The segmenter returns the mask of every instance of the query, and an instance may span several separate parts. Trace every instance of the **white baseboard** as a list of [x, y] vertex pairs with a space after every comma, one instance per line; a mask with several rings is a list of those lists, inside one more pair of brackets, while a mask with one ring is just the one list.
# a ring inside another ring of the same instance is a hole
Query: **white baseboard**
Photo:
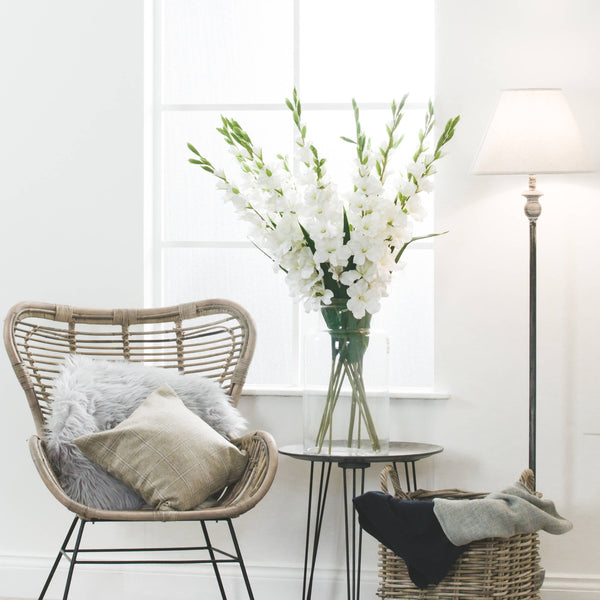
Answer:
[[563, 574], [555, 574], [549, 575], [547, 573], [542, 590], [542, 600], [600, 600], [600, 576], [575, 575]]
[[[70, 600], [103, 600], [108, 597], [117, 600], [131, 600], [137, 598], [148, 600], [175, 600], [195, 597], [220, 597], [210, 566], [132, 565], [124, 567], [105, 565], [80, 565], [74, 575], [70, 596]], [[25, 599], [37, 598], [53, 560], [44, 558], [0, 556], [0, 599]], [[264, 600], [275, 600], [281, 598], [300, 598], [302, 594], [302, 568], [294, 566], [268, 566], [247, 564], [248, 570], [255, 596]], [[547, 573], [542, 592], [542, 600], [600, 600], [600, 576], [593, 576]], [[346, 578], [344, 569], [317, 569], [315, 573], [314, 597], [341, 600], [346, 598]], [[237, 567], [228, 565], [221, 568], [228, 595], [232, 600], [244, 600], [247, 596]], [[365, 598], [376, 598], [377, 572], [363, 570], [361, 577], [361, 596]], [[61, 597], [66, 574], [66, 564], [63, 560], [46, 597], [51, 600]], [[198, 596], [198, 590], [202, 590], [202, 595]]]
[[[175, 600], [193, 597], [216, 598], [220, 596], [212, 569], [209, 565], [130, 565], [126, 566], [94, 565], [82, 565], [77, 567], [71, 586], [70, 600], [104, 600], [109, 597], [114, 600], [131, 600], [137, 598], [148, 600]], [[48, 558], [12, 557], [0, 556], [0, 598], [37, 598], [53, 561]], [[255, 597], [265, 600], [302, 597], [302, 568], [293, 566], [267, 566], [246, 564]], [[320, 569], [315, 571], [314, 596], [342, 600], [346, 598], [345, 570], [331, 569]], [[243, 581], [238, 567], [234, 565], [225, 565], [220, 567], [228, 597], [234, 600], [243, 600], [247, 598]], [[67, 565], [63, 559], [46, 597], [50, 600], [60, 598], [66, 577]], [[378, 577], [375, 572], [361, 574], [361, 590], [365, 597], [375, 598]], [[199, 597], [198, 590], [203, 590]]]

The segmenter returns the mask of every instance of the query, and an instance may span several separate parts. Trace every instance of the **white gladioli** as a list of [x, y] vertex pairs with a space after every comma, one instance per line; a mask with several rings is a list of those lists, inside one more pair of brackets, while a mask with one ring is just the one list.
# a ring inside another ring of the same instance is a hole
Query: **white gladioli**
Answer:
[[409, 199], [406, 205], [407, 210], [409, 215], [418, 221], [424, 220], [427, 215], [427, 212], [421, 201], [421, 196], [418, 194]]
[[431, 192], [433, 189], [433, 185], [430, 179], [426, 178], [422, 178], [419, 182], [419, 190], [425, 192]]
[[355, 176], [353, 179], [353, 183], [355, 187], [365, 195], [377, 195], [383, 192], [383, 187], [381, 183], [377, 177], [370, 174], [365, 176]]
[[422, 163], [418, 163], [412, 162], [407, 165], [406, 169], [408, 174], [413, 175], [417, 179], [423, 176], [426, 169], [425, 165]]
[[366, 236], [355, 232], [354, 231], [348, 244], [348, 245], [352, 253], [353, 262], [357, 265], [363, 265], [365, 261], [368, 250], [369, 251], [371, 244], [371, 240]]
[[356, 225], [356, 230], [367, 237], [374, 238], [378, 237], [382, 229], [385, 225], [385, 221], [384, 220], [385, 216], [381, 210], [376, 212], [371, 212], [363, 216]]
[[366, 253], [366, 258], [373, 263], [377, 264], [381, 260], [383, 259], [386, 254], [386, 246], [383, 242], [381, 243], [373, 243], [368, 249]]
[[[222, 190], [238, 215], [247, 222], [250, 239], [272, 259], [275, 271], [284, 270], [290, 294], [302, 302], [306, 310], [316, 310], [335, 299], [348, 298], [346, 306], [357, 319], [378, 312], [382, 296], [387, 296], [392, 273], [404, 266], [397, 259], [399, 251], [413, 240], [413, 224], [427, 216], [422, 194], [432, 190], [430, 175], [435, 174], [434, 155], [424, 152], [422, 143], [416, 161], [410, 160], [404, 169], [391, 168], [392, 162], [386, 162], [384, 174], [375, 169], [378, 160], [381, 168], [383, 157], [391, 158], [393, 142], [399, 137], [387, 138], [377, 147], [360, 133], [356, 145], [357, 151], [349, 193], [343, 196], [329, 179], [327, 165], [319, 155], [317, 160], [300, 119], [300, 104], [293, 106], [296, 133], [293, 160], [268, 160], [259, 146], [248, 149], [236, 142], [227, 146], [240, 168], [235, 182], [228, 179], [223, 169], [214, 168], [218, 189]], [[228, 140], [242, 139], [244, 132], [236, 131], [238, 123], [223, 121], [232, 133]], [[390, 120], [387, 128], [393, 128], [395, 120]]]
[[360, 279], [348, 288], [348, 293], [349, 299], [347, 303], [348, 308], [356, 319], [363, 318], [366, 312], [373, 314], [379, 310], [380, 306], [379, 301], [380, 297], [375, 288], [370, 286], [364, 279]]
[[414, 182], [406, 180], [407, 181], [402, 182], [399, 188], [399, 192], [404, 196], [409, 198], [415, 194], [417, 190], [417, 186]]
[[356, 281], [362, 276], [358, 271], [354, 270], [350, 270], [348, 271], [344, 271], [340, 276], [339, 280], [343, 285], [348, 286], [352, 285]]
[[311, 163], [313, 157], [309, 147], [304, 145], [301, 145], [296, 147], [295, 157], [300, 163], [307, 164]]

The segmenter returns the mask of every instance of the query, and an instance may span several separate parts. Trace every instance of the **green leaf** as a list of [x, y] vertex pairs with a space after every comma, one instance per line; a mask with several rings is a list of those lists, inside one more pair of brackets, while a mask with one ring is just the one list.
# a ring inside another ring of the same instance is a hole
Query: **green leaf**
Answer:
[[344, 136], [340, 136], [340, 137], [342, 140], [352, 144], [357, 144], [357, 142], [356, 141]]
[[299, 226], [302, 232], [308, 247], [311, 251], [314, 256], [315, 250], [315, 244], [311, 237], [309, 233], [300, 222]]
[[347, 295], [343, 289], [340, 283], [334, 280], [332, 275], [329, 271], [329, 265], [326, 263], [321, 263], [321, 268], [323, 271], [323, 278], [325, 287], [334, 293], [334, 297], [338, 298]]
[[345, 207], [344, 206], [343, 213], [343, 220], [344, 236], [343, 240], [344, 244], [347, 244], [350, 240], [351, 231], [349, 222], [347, 214]]
[[411, 243], [415, 241], [438, 236], [444, 235], [448, 233], [446, 230], [445, 232], [429, 234], [428, 235], [420, 236], [412, 238], [409, 242], [405, 243], [400, 250], [395, 259], [395, 262], [398, 263], [402, 254]]
[[[274, 263], [276, 263], [275, 259], [273, 258], [264, 250], [257, 244], [252, 240], [249, 241], [262, 253], [270, 260]], [[285, 268], [280, 265], [282, 264], [277, 263], [277, 266], [283, 271], [287, 274], [289, 272]]]
[[188, 149], [198, 156], [201, 157], [200, 153], [196, 150], [196, 149], [191, 143], [187, 143], [187, 145]]
[[398, 138], [394, 143], [393, 148], [397, 148], [400, 145], [404, 138], [405, 137], [404, 134]]

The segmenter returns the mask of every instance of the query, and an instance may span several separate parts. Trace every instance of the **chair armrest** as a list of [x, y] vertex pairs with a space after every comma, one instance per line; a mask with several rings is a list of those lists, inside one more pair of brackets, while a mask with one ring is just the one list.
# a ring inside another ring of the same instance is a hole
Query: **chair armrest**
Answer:
[[274, 439], [268, 432], [256, 431], [230, 441], [248, 454], [248, 463], [242, 478], [225, 493], [218, 503], [220, 507], [235, 507], [239, 515], [254, 507], [262, 499], [269, 489], [273, 481], [277, 469], [278, 459], [278, 451]]
[[237, 517], [254, 507], [266, 494], [272, 483], [277, 469], [278, 453], [274, 439], [267, 432], [257, 431], [232, 440], [232, 443], [248, 453], [248, 463], [241, 479], [225, 491], [216, 506], [188, 511], [158, 511], [148, 510], [114, 511], [98, 509], [78, 503], [65, 494], [48, 459], [41, 439], [34, 435], [29, 439], [29, 447], [35, 465], [43, 481], [55, 498], [71, 511], [85, 520], [132, 521], [150, 521], [201, 520], [205, 519], [216, 520]]

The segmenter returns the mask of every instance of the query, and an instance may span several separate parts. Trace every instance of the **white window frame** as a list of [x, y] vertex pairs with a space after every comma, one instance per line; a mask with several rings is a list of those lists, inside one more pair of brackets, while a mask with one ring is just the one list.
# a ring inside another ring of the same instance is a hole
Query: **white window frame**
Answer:
[[[289, 111], [284, 103], [268, 104], [225, 103], [221, 104], [167, 104], [162, 102], [162, 54], [160, 28], [161, 24], [161, 0], [144, 0], [144, 130], [145, 134], [144, 155], [144, 302], [147, 307], [163, 304], [163, 249], [168, 248], [252, 248], [250, 241], [201, 241], [195, 240], [167, 241], [162, 238], [162, 220], [163, 200], [162, 195], [161, 132], [162, 114], [171, 111], [217, 111], [225, 113], [229, 111]], [[302, 332], [301, 306], [295, 304], [291, 315], [294, 349], [293, 364], [297, 365], [295, 382], [288, 386], [262, 385], [245, 386], [243, 394], [253, 396], [302, 396], [300, 351]], [[446, 399], [450, 397], [449, 393], [428, 387], [408, 388], [391, 388], [390, 392], [391, 398], [417, 399]], [[300, 92], [299, 38], [300, 0], [293, 0], [293, 84]], [[333, 103], [303, 103], [303, 110], [337, 111], [348, 109], [348, 103]], [[389, 110], [389, 103], [367, 102], [360, 105], [363, 110]], [[412, 243], [411, 250], [433, 250], [435, 244], [430, 239]], [[405, 110], [426, 110], [427, 102], [406, 102]]]

